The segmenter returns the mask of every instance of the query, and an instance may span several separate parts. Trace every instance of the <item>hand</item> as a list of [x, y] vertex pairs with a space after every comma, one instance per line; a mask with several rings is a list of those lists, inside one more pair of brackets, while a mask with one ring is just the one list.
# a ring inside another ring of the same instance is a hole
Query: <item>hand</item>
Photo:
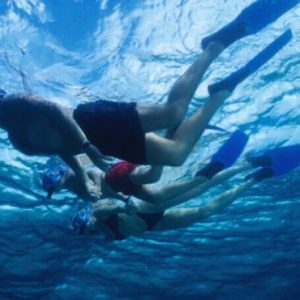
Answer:
[[133, 200], [129, 199], [126, 204], [125, 207], [126, 214], [131, 215], [137, 214], [135, 213], [139, 210], [138, 209], [136, 205]]
[[84, 186], [85, 184], [85, 194], [87, 199], [85, 199], [91, 202], [95, 202], [98, 201], [101, 197], [101, 193], [99, 188], [95, 185], [93, 181], [89, 180], [86, 180]]
[[98, 149], [98, 148], [91, 144], [89, 144], [89, 145], [85, 150], [85, 152], [93, 163], [99, 168], [104, 171], [106, 171], [109, 167], [109, 163], [106, 161], [107, 157], [102, 154]]

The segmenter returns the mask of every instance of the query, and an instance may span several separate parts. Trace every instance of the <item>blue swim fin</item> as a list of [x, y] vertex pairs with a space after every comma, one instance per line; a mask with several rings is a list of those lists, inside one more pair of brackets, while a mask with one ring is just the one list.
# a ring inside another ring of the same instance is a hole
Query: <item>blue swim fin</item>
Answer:
[[250, 158], [249, 160], [254, 167], [263, 167], [254, 173], [247, 177], [251, 177], [251, 176], [257, 180], [262, 180], [262, 179], [276, 176], [280, 176], [285, 174], [291, 171], [300, 166], [300, 144], [295, 145], [277, 148], [266, 152], [259, 156]]
[[236, 130], [224, 144], [220, 148], [212, 157], [212, 158], [208, 165], [201, 170], [196, 173], [196, 176], [204, 176], [209, 179], [221, 171], [233, 165], [243, 151], [248, 141], [249, 137], [244, 132], [240, 130]]
[[233, 91], [235, 87], [249, 76], [255, 72], [269, 60], [287, 44], [292, 38], [292, 31], [289, 29], [286, 31], [276, 39], [243, 67], [226, 78], [221, 81], [211, 85], [209, 85], [208, 90], [211, 95], [217, 92], [222, 90], [226, 90]]
[[201, 43], [203, 50], [207, 47], [208, 43], [212, 41], [220, 41], [226, 48], [239, 39], [251, 35], [255, 34], [276, 20], [285, 13], [300, 3], [300, 0], [258, 0], [243, 10], [237, 18], [227, 25], [215, 33], [211, 35], [204, 38]]

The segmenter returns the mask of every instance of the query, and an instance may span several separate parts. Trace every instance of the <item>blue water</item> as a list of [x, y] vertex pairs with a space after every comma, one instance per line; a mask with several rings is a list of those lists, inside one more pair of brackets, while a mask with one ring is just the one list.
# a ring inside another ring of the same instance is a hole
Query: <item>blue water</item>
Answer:
[[[300, 279], [300, 190], [299, 169], [284, 177], [270, 180], [254, 187], [221, 213], [193, 226], [176, 231], [147, 233], [143, 236], [109, 244], [100, 237], [76, 237], [68, 232], [67, 221], [78, 203], [72, 194], [64, 193], [47, 202], [39, 184], [46, 157], [28, 157], [13, 149], [5, 132], [0, 131], [0, 215], [0, 299], [7, 299], [219, 299], [298, 299]], [[0, 77], [1, 87], [9, 92], [30, 91], [61, 104], [72, 106], [101, 97], [115, 100], [158, 103], [166, 100], [168, 91], [176, 79], [199, 54], [201, 37], [229, 21], [253, 0], [190, 0], [174, 1], [152, 0], [99, 0], [0, 0]], [[232, 131], [238, 126], [251, 135], [247, 151], [282, 145], [300, 143], [300, 111], [299, 107], [300, 73], [300, 8], [298, 7], [257, 35], [234, 44], [210, 68], [190, 107], [190, 114], [205, 101], [207, 85], [235, 70], [287, 28], [291, 27], [294, 33], [293, 41], [257, 73], [240, 85], [211, 122]], [[185, 164], [179, 168], [166, 168], [161, 185], [173, 179], [191, 176], [200, 162], [209, 157], [225, 138], [224, 134], [211, 132], [205, 134]], [[196, 206], [243, 180], [242, 175], [185, 205]]]

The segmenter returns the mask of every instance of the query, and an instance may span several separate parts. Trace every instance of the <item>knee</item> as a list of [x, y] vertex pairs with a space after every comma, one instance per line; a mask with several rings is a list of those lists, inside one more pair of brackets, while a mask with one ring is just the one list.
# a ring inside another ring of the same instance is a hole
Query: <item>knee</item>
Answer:
[[183, 120], [186, 112], [186, 110], [178, 104], [177, 105], [168, 103], [166, 103], [166, 107], [165, 108], [167, 117], [167, 121], [169, 125], [170, 128], [178, 126]]
[[177, 149], [175, 150], [177, 151], [171, 151], [173, 152], [169, 154], [169, 165], [172, 166], [177, 167], [182, 165], [186, 160], [187, 156], [184, 150], [179, 149], [179, 145]]

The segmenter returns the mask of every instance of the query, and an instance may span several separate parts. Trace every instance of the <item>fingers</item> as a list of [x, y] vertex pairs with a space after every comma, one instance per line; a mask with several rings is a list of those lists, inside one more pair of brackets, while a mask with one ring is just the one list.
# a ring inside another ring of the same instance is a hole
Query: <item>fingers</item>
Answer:
[[100, 188], [91, 181], [87, 181], [85, 185], [86, 193], [85, 192], [88, 201], [95, 202], [101, 199], [102, 193], [100, 192]]

